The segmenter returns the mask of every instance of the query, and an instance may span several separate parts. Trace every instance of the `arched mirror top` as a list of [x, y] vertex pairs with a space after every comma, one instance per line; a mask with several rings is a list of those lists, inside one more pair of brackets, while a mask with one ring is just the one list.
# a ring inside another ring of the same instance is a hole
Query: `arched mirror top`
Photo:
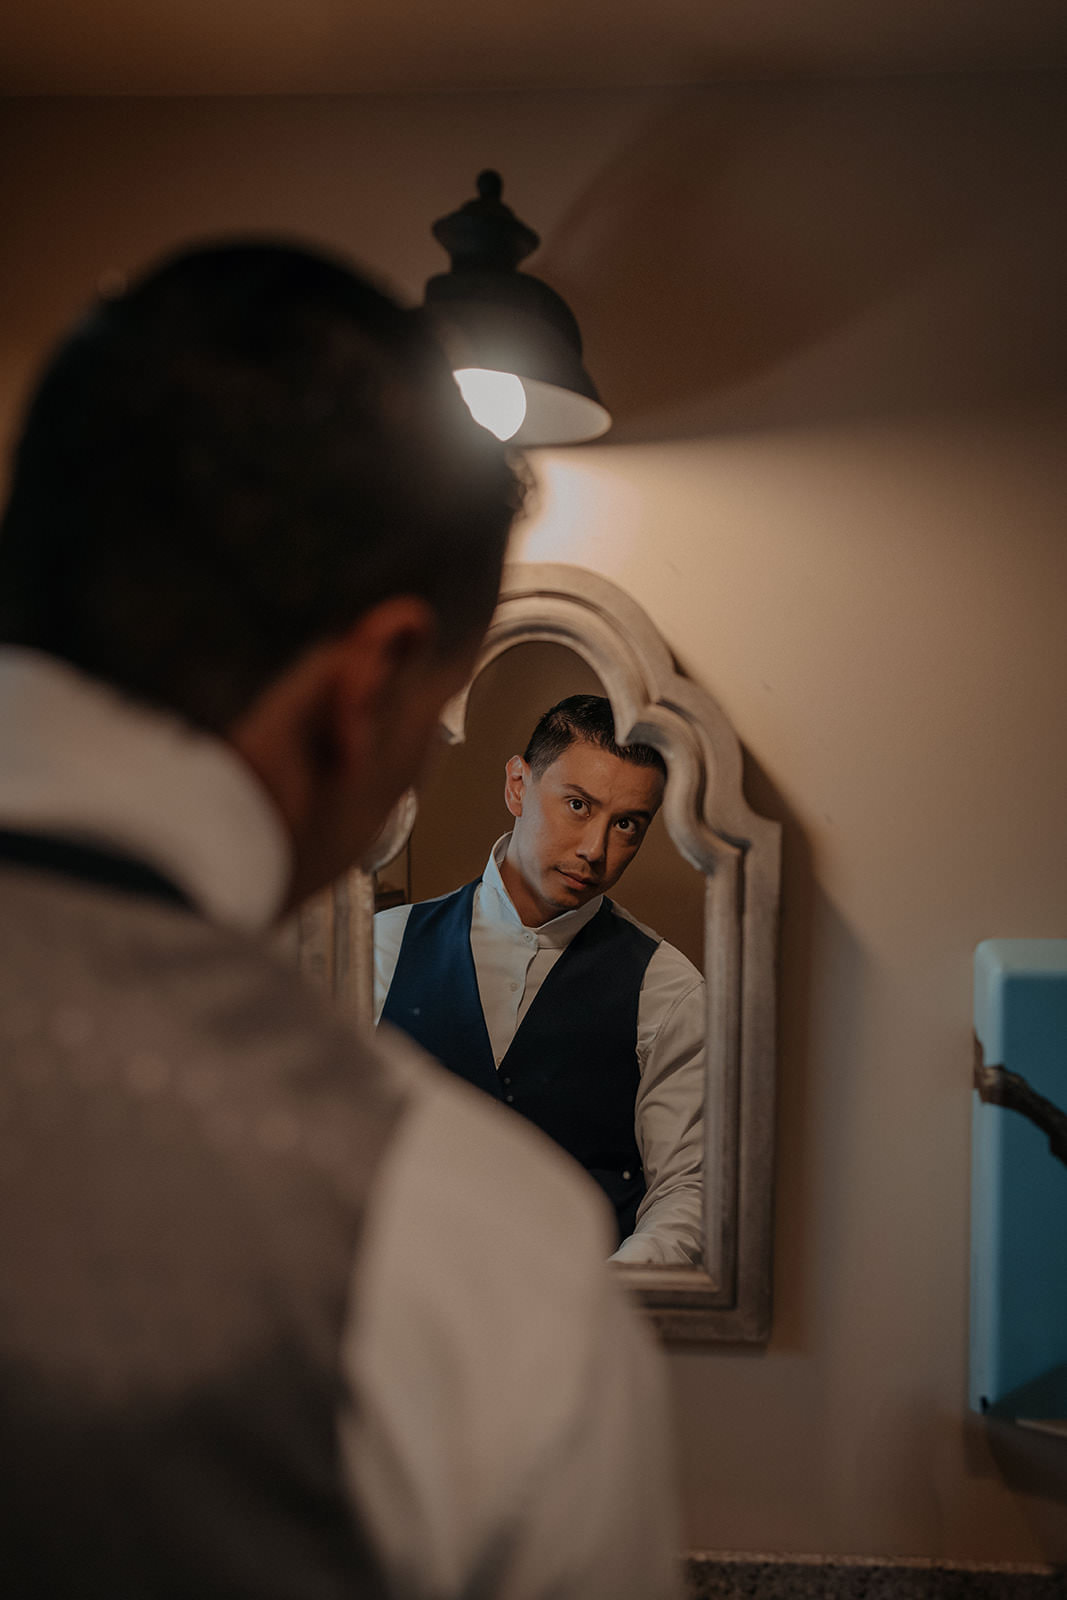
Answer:
[[[750, 809], [743, 794], [740, 741], [714, 697], [679, 672], [666, 644], [642, 608], [609, 580], [585, 569], [562, 564], [512, 563], [505, 568], [500, 598], [469, 685], [446, 705], [441, 722], [448, 743], [462, 743], [465, 737], [467, 711], [472, 684], [500, 655], [517, 646], [537, 642], [561, 644], [583, 659], [599, 679], [612, 705], [619, 743], [642, 742], [655, 746], [667, 761], [671, 779], [665, 800], [665, 821], [678, 850], [700, 871], [711, 872], [725, 845], [746, 850], [757, 844], [775, 851], [779, 826]], [[366, 865], [372, 870], [394, 858], [413, 826], [418, 807], [413, 795], [407, 795], [396, 809]]]

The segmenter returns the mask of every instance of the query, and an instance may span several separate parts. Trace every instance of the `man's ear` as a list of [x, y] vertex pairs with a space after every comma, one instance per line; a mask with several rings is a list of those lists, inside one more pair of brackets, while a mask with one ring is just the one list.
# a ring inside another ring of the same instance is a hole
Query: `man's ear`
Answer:
[[331, 732], [338, 758], [353, 770], [366, 762], [386, 760], [395, 743], [421, 742], [432, 728], [444, 693], [437, 672], [432, 671], [437, 641], [437, 620], [431, 607], [419, 596], [403, 595], [387, 598], [362, 615], [338, 643], [333, 689], [334, 707]]
[[508, 760], [505, 770], [505, 783], [504, 798], [507, 809], [516, 818], [522, 817], [523, 803], [526, 785], [530, 777], [530, 770], [520, 755], [514, 755]]
[[[309, 892], [352, 863], [371, 840], [399, 796], [419, 776], [442, 703], [461, 686], [468, 663], [462, 656], [442, 662], [437, 656], [437, 623], [432, 609], [417, 595], [387, 598], [358, 619], [345, 635], [315, 645], [270, 684], [225, 735], [262, 781], [277, 806], [293, 840], [298, 891]], [[329, 856], [329, 872], [319, 861]]]

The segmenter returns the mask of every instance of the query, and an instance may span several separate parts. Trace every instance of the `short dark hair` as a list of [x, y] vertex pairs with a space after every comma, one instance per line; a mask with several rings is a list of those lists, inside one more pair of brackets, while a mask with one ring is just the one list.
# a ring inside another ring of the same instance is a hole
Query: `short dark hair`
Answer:
[[10, 500], [0, 530], [0, 641], [47, 651], [143, 700], [217, 732], [225, 731], [274, 679], [313, 644], [341, 634], [370, 606], [394, 593], [424, 596], [438, 615], [442, 650], [452, 648], [486, 624], [494, 604], [508, 531], [523, 495], [503, 449], [466, 411], [445, 360], [420, 312], [405, 310], [339, 261], [284, 242], [242, 241], [201, 246], [169, 258], [120, 295], [102, 299], [58, 349], [31, 402], [15, 459]]
[[614, 735], [614, 719], [609, 700], [602, 696], [584, 694], [567, 697], [545, 712], [534, 729], [522, 758], [538, 779], [575, 741], [584, 740], [633, 765], [657, 769], [666, 780], [667, 770], [663, 757], [650, 745], [637, 743], [619, 746]]

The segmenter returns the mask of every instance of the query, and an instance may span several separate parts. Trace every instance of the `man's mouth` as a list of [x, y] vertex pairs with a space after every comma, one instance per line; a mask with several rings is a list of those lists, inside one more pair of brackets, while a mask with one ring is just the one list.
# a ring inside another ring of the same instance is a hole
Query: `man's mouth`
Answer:
[[564, 869], [557, 869], [563, 878], [576, 888], [587, 889], [596, 887], [597, 879], [569, 872]]

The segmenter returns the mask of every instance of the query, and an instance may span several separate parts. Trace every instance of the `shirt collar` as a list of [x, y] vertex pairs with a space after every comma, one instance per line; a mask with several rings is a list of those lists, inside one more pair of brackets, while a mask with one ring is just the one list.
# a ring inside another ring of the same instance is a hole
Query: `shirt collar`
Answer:
[[281, 909], [291, 871], [290, 846], [281, 819], [261, 783], [231, 747], [169, 715], [135, 704], [104, 684], [41, 652], [6, 646], [0, 652], [0, 826], [50, 833], [119, 850], [151, 865], [173, 881], [214, 921], [252, 931], [265, 930]]
[[501, 837], [493, 846], [481, 880], [482, 893], [479, 898], [479, 914], [486, 920], [501, 926], [535, 934], [540, 947], [563, 949], [598, 912], [604, 900], [602, 893], [574, 910], [565, 912], [533, 929], [526, 930], [505, 886], [499, 869], [512, 835], [508, 833]]

